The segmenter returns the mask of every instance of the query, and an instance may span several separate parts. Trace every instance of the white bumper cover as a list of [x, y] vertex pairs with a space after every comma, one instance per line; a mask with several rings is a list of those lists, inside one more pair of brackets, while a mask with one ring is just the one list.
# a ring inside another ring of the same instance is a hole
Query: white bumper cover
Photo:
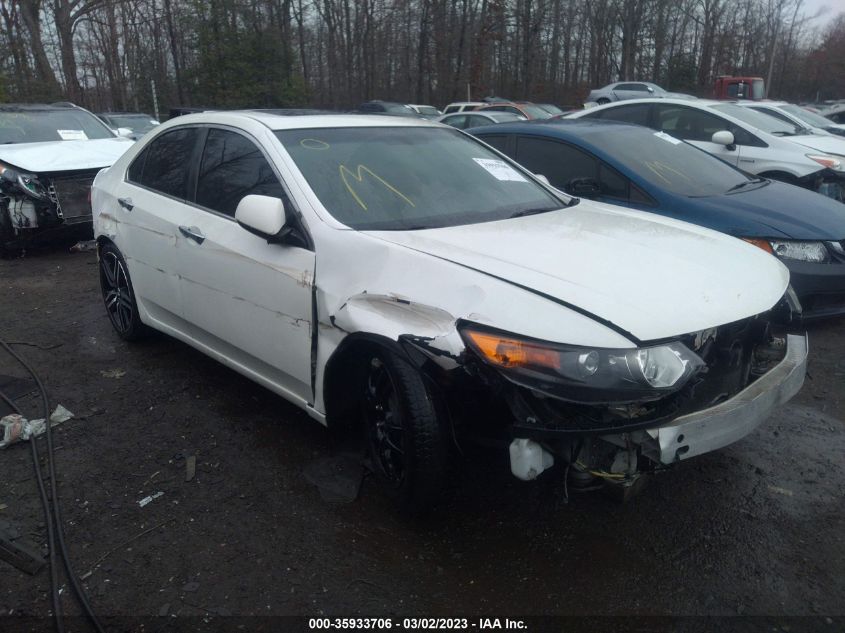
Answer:
[[807, 336], [788, 335], [786, 354], [782, 361], [767, 373], [730, 399], [710, 408], [685, 415], [678, 418], [668, 425], [646, 431], [656, 445], [650, 446], [650, 456], [657, 453], [660, 463], [669, 464], [718, 449], [737, 441], [750, 433], [769, 417], [775, 408], [791, 399], [801, 389], [805, 377], [808, 352]]

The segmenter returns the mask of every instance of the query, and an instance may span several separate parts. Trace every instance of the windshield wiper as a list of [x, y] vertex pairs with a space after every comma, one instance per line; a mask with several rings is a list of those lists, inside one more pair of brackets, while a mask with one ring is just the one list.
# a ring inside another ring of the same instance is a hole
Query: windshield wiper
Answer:
[[725, 193], [729, 193], [740, 189], [751, 184], [757, 184], [766, 182], [766, 179], [758, 177], [758, 178], [751, 179], [737, 184], [728, 189]]
[[541, 208], [536, 208], [517, 211], [508, 216], [510, 220], [510, 218], [515, 218], [538, 214], [544, 213], [556, 210], [555, 208], [539, 207]]

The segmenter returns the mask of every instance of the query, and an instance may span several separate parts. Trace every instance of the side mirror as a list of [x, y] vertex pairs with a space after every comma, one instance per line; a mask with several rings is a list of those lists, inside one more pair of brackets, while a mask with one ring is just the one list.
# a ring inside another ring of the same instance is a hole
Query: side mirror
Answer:
[[116, 131], [119, 137], [127, 138], [131, 138], [133, 134], [133, 130], [129, 128], [123, 127], [119, 127]]
[[551, 186], [551, 184], [549, 180], [545, 175], [537, 173], [534, 173], [535, 178], [536, 178], [545, 184]]
[[733, 151], [735, 148], [735, 139], [733, 134], [730, 131], [722, 130], [714, 133], [711, 138], [711, 142], [725, 146], [728, 150]]
[[653, 87], [647, 86], [647, 91], [651, 93], [655, 92], [654, 91]]
[[277, 243], [282, 241], [291, 231], [290, 227], [286, 226], [286, 213], [283, 201], [279, 198], [253, 194], [243, 197], [236, 208], [235, 218], [239, 225], [246, 230], [267, 240], [268, 243]]

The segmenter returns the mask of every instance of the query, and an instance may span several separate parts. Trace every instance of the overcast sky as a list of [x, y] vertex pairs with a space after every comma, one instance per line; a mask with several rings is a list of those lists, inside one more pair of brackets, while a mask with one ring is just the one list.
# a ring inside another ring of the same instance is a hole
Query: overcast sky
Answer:
[[845, 11], [845, 0], [803, 0], [803, 11], [808, 17], [818, 13], [818, 17], [814, 21], [814, 26], [819, 27], [823, 27], [830, 22], [840, 13]]

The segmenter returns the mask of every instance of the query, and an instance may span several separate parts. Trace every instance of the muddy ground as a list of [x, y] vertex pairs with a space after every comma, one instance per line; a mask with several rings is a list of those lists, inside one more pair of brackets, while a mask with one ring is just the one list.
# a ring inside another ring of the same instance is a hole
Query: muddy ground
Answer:
[[[511, 477], [504, 453], [475, 454], [449, 504], [425, 522], [411, 522], [396, 514], [370, 477], [364, 479], [358, 499], [351, 503], [328, 503], [303, 474], [317, 462], [344, 449], [327, 431], [280, 398], [182, 344], [161, 336], [139, 344], [125, 344], [113, 334], [100, 301], [95, 254], [54, 250], [0, 263], [0, 338], [31, 344], [15, 346], [38, 369], [52, 397], [78, 416], [55, 430], [57, 476], [71, 555], [89, 593], [95, 609], [105, 616], [195, 616], [198, 624], [231, 615], [393, 616], [462, 614], [484, 616], [526, 615], [821, 616], [791, 621], [791, 631], [802, 623], [813, 629], [842, 631], [842, 621], [824, 619], [845, 615], [845, 322], [812, 326], [810, 376], [800, 395], [751, 436], [721, 452], [698, 457], [654, 478], [636, 500], [623, 505], [597, 494], [577, 495], [565, 504], [558, 480], [523, 483]], [[38, 548], [46, 538], [28, 446], [19, 445], [0, 452], [0, 526]], [[0, 561], [0, 614], [41, 615], [48, 613], [48, 573], [29, 576]], [[24, 375], [1, 353], [0, 374]], [[186, 457], [196, 455], [196, 477], [185, 482]], [[165, 493], [142, 508], [138, 501], [157, 492]], [[21, 400], [29, 412], [38, 412], [36, 399]], [[66, 598], [67, 612], [79, 612]], [[14, 621], [0, 618], [0, 630]]]

